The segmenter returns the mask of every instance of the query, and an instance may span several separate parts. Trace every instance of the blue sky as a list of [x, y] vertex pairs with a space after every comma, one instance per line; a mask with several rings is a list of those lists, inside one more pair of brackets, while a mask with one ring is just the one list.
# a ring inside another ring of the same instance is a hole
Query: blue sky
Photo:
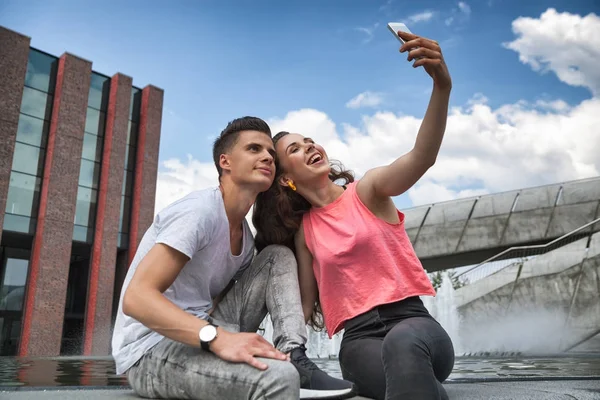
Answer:
[[[283, 119], [288, 112], [308, 108], [322, 111], [338, 126], [348, 124], [360, 128], [364, 116], [383, 111], [420, 118], [425, 110], [431, 85], [429, 77], [421, 71], [414, 71], [397, 50], [399, 46], [386, 27], [388, 21], [405, 21], [414, 33], [438, 40], [442, 45], [454, 82], [452, 105], [463, 108], [478, 93], [484, 94], [491, 109], [523, 101], [528, 102], [561, 100], [573, 107], [592, 97], [589, 88], [566, 84], [552, 71], [541, 73], [519, 61], [519, 54], [501, 45], [516, 39], [510, 24], [519, 17], [539, 18], [549, 8], [582, 16], [599, 10], [594, 1], [537, 1], [492, 0], [460, 2], [444, 1], [281, 1], [218, 1], [214, 0], [162, 2], [152, 1], [54, 1], [0, 0], [0, 24], [32, 37], [32, 46], [59, 56], [65, 51], [93, 61], [93, 70], [109, 75], [119, 72], [132, 76], [138, 88], [150, 83], [165, 89], [163, 124], [160, 158], [185, 160], [188, 155], [200, 162], [210, 162], [210, 141], [230, 119], [244, 115]], [[377, 105], [369, 108], [348, 108], [348, 101], [364, 91], [382, 94]], [[407, 198], [401, 204], [408, 207], [416, 202]], [[347, 131], [339, 129], [342, 140]]]

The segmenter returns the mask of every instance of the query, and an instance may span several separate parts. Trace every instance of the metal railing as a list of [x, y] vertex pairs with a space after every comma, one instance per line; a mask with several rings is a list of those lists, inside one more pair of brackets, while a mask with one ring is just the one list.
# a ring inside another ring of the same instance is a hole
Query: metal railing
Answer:
[[517, 246], [507, 249], [471, 268], [456, 275], [455, 279], [457, 279], [465, 285], [475, 282], [501, 270], [511, 265], [522, 263], [537, 256], [551, 251], [577, 241], [585, 237], [590, 236], [596, 232], [593, 228], [588, 232], [581, 232], [596, 223], [600, 223], [600, 217], [564, 235], [545, 244], [522, 246]]

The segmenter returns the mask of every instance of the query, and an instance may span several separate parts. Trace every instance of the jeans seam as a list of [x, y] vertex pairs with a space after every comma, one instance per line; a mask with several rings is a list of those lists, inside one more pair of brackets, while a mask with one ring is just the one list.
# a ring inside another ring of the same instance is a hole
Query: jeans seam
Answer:
[[[267, 261], [253, 271], [253, 274], [251, 278], [244, 283], [248, 284], [243, 289], [241, 296], [242, 296], [241, 301], [241, 307], [240, 311], [238, 315], [238, 319], [237, 323], [240, 328], [240, 331], [243, 331], [241, 322], [242, 316], [245, 312], [248, 305], [247, 302], [248, 297], [248, 293], [251, 289], [252, 285], [251, 284], [267, 265], [269, 266], [269, 275], [273, 263], [272, 260], [272, 256], [270, 256]], [[265, 289], [265, 296], [264, 300], [266, 305], [266, 295], [267, 289]], [[236, 304], [238, 300], [236, 297]]]
[[[169, 364], [184, 371], [210, 378], [228, 382], [235, 380], [219, 375], [215, 375], [201, 371], [188, 368], [181, 364], [170, 360], [158, 357], [154, 357], [150, 356], [149, 358], [155, 361], [165, 364]], [[241, 382], [249, 385], [255, 388], [259, 388], [259, 384], [254, 382], [249, 381], [240, 377], [241, 376], [236, 376], [235, 382]], [[148, 375], [157, 376], [148, 371], [147, 371]], [[162, 382], [158, 377], [157, 380]], [[261, 395], [264, 397], [264, 394]]]

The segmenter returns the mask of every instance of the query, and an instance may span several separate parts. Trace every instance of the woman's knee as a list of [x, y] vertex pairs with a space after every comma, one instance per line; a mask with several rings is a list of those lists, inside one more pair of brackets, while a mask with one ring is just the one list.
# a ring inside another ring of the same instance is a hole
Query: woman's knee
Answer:
[[401, 326], [400, 324], [395, 327], [385, 336], [382, 349], [383, 355], [391, 353], [393, 354], [401, 352], [412, 352], [426, 349], [426, 345], [422, 336], [416, 331], [409, 326]]

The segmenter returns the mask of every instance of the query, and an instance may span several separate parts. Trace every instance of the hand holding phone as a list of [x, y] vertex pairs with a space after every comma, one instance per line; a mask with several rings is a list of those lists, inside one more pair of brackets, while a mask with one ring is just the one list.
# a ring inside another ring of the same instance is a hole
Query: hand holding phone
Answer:
[[[438, 87], [449, 88], [452, 86], [451, 79], [443, 58], [441, 49], [437, 41], [418, 36], [413, 34], [404, 23], [396, 22], [391, 22], [387, 24], [388, 28], [402, 44], [401, 48], [401, 52], [409, 51], [408, 61], [416, 60], [413, 64], [413, 68], [423, 66], [427, 73], [431, 76]], [[399, 31], [408, 33], [412, 36], [406, 40], [398, 35]], [[406, 43], [410, 44], [405, 47]]]
[[412, 33], [409, 29], [404, 23], [396, 22], [389, 22], [387, 25], [389, 30], [391, 31], [396, 38], [397, 39], [403, 44], [405, 43], [405, 40], [401, 38], [398, 34], [399, 31], [407, 32], [408, 33]]

